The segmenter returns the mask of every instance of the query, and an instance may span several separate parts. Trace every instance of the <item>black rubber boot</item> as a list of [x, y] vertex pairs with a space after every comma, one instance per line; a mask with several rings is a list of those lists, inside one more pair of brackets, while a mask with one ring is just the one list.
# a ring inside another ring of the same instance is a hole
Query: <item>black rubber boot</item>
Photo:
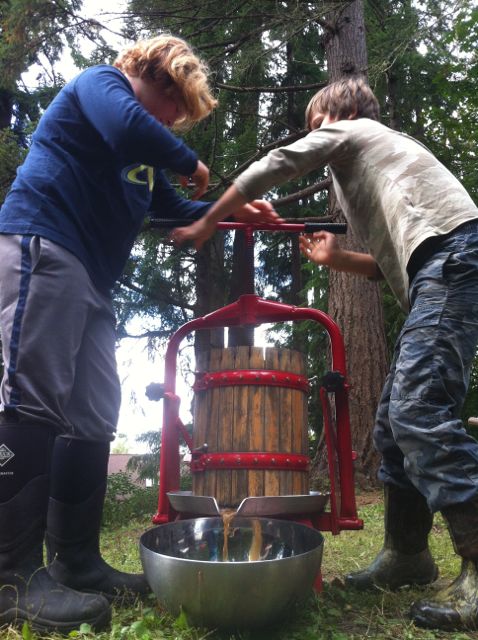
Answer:
[[347, 586], [360, 590], [367, 590], [375, 588], [394, 590], [406, 585], [424, 585], [433, 582], [438, 577], [438, 569], [428, 549], [428, 535], [432, 527], [433, 517], [423, 496], [415, 488], [403, 489], [387, 483], [384, 487], [384, 503], [385, 509], [384, 520], [385, 534], [383, 548], [368, 568], [346, 575], [345, 581]]
[[0, 428], [0, 469], [0, 626], [7, 624], [20, 626], [27, 621], [33, 630], [43, 633], [59, 632], [66, 634], [88, 622], [96, 631], [104, 628], [110, 623], [111, 613], [108, 601], [100, 596], [83, 594], [63, 586], [52, 579], [43, 565], [43, 547], [49, 486], [48, 467], [52, 439], [50, 430], [41, 426], [5, 426], [4, 419]]
[[[89, 482], [91, 486], [81, 488], [75, 493], [74, 486], [70, 485], [70, 503], [50, 496], [48, 511], [46, 542], [50, 575], [60, 583], [83, 592], [98, 593], [117, 604], [127, 604], [152, 592], [143, 574], [132, 574], [119, 571], [107, 564], [102, 558], [99, 547], [101, 522], [106, 488], [106, 478], [109, 449], [104, 443], [93, 443], [60, 438], [55, 445], [53, 464], [53, 474], [52, 491], [53, 495], [60, 493], [59, 486], [67, 486], [70, 480], [73, 484], [82, 478], [80, 473], [74, 473], [74, 469], [85, 468], [89, 479], [84, 478], [84, 484]], [[84, 497], [85, 490], [90, 494], [80, 502], [74, 502], [75, 498]], [[92, 469], [91, 462], [96, 459], [96, 469]], [[100, 481], [102, 482], [92, 490], [92, 486]], [[73, 474], [77, 480], [66, 477]], [[62, 458], [55, 462], [55, 456]]]
[[411, 608], [410, 615], [414, 622], [418, 626], [449, 631], [455, 630], [459, 631], [474, 630], [478, 629], [478, 497], [465, 503], [453, 505], [442, 510], [442, 514], [447, 524], [456, 553], [462, 557], [461, 571], [458, 577], [447, 587], [437, 592], [429, 599], [424, 599], [413, 604]]

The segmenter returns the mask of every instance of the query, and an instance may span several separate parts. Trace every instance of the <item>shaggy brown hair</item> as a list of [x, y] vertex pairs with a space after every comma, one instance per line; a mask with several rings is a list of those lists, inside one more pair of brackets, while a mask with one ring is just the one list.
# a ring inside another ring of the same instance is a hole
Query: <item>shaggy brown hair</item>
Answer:
[[135, 77], [158, 84], [168, 95], [179, 101], [184, 108], [184, 115], [175, 124], [175, 128], [184, 129], [205, 118], [217, 106], [217, 101], [212, 95], [208, 80], [208, 66], [196, 56], [191, 47], [182, 39], [167, 34], [163, 34], [149, 40], [139, 41], [123, 50], [114, 62], [114, 66], [130, 76]]
[[380, 112], [378, 101], [367, 83], [360, 77], [349, 77], [335, 82], [318, 91], [311, 99], [306, 110], [305, 117], [308, 128], [312, 130], [320, 127], [321, 117], [327, 114], [332, 118], [341, 119], [354, 118], [369, 118], [373, 120], [379, 120]]

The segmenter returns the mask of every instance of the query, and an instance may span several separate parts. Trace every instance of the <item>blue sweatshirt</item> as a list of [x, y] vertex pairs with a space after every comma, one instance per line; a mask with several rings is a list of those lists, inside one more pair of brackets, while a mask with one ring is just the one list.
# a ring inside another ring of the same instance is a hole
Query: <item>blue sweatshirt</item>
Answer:
[[181, 175], [191, 175], [197, 167], [197, 155], [149, 114], [136, 99], [130, 83], [122, 73], [112, 66], [101, 65], [85, 70], [62, 89], [44, 113], [34, 134], [29, 152], [0, 211], [0, 233], [42, 236], [62, 246], [74, 254], [84, 265], [96, 286], [103, 291], [109, 291], [122, 272], [145, 216], [151, 206], [154, 187], [154, 208], [161, 217], [182, 217], [199, 218], [210, 207], [210, 203], [191, 201], [181, 197], [163, 174], [162, 169], [169, 169]]

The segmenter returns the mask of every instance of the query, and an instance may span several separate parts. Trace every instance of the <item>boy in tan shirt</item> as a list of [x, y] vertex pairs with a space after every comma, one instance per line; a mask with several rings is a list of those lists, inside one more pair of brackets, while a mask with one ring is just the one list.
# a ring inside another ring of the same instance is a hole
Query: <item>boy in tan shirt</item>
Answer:
[[204, 217], [189, 227], [174, 230], [172, 237], [178, 243], [191, 239], [198, 248], [214, 231], [217, 222], [241, 205], [287, 181], [328, 165], [339, 204], [352, 228], [370, 252], [366, 254], [342, 250], [333, 234], [321, 232], [300, 239], [302, 254], [317, 264], [374, 278], [385, 278], [408, 316], [396, 344], [394, 357], [378, 408], [374, 433], [374, 444], [383, 457], [378, 475], [385, 488], [385, 539], [383, 548], [369, 568], [347, 575], [347, 584], [362, 589], [377, 587], [395, 589], [408, 584], [426, 584], [435, 580], [438, 571], [427, 546], [434, 512], [441, 511], [449, 528], [456, 553], [462, 557], [462, 572], [449, 588], [412, 606], [411, 615], [417, 625], [445, 629], [475, 628], [478, 622], [478, 443], [466, 433], [460, 418], [478, 338], [478, 209], [462, 185], [425, 147], [411, 137], [380, 125], [378, 101], [362, 79], [349, 78], [330, 85], [312, 97], [305, 116], [311, 132], [298, 142], [274, 150], [244, 171]]

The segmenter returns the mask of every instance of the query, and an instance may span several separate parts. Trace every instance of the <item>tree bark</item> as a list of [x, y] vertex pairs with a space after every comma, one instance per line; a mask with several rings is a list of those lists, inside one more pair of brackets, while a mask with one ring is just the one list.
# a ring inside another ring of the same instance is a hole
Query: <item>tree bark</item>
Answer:
[[[223, 306], [224, 302], [225, 277], [224, 268], [224, 241], [223, 234], [215, 234], [212, 240], [206, 243], [201, 251], [196, 254], [196, 288], [197, 300], [194, 317], [201, 317]], [[194, 345], [196, 360], [199, 353], [214, 347], [224, 348], [224, 328], [217, 328], [210, 330], [201, 330], [196, 332]]]
[[0, 129], [9, 128], [11, 123], [13, 112], [13, 96], [12, 92], [4, 88], [0, 88]]
[[[249, 242], [243, 232], [236, 231], [234, 235], [232, 272], [231, 276], [228, 302], [232, 302], [242, 295], [255, 293], [254, 276], [255, 272], [254, 257], [254, 247], [253, 242]], [[235, 326], [228, 329], [228, 346], [254, 346], [254, 326]], [[238, 95], [237, 101], [245, 113], [256, 115], [259, 111], [260, 97], [258, 93]], [[247, 76], [253, 81], [262, 76], [262, 66], [260, 60], [256, 60], [251, 66]], [[243, 133], [244, 122], [238, 121], [234, 125], [238, 138]], [[258, 120], [255, 119], [253, 128], [255, 140], [258, 138]]]
[[[289, 303], [296, 306], [301, 306], [305, 301], [301, 293], [303, 285], [301, 266], [301, 256], [298, 236], [293, 234], [290, 239], [291, 243], [291, 283]], [[287, 93], [287, 122], [291, 132], [297, 126], [297, 112], [296, 103], [293, 93]], [[306, 338], [303, 332], [299, 331], [296, 323], [292, 323], [292, 349], [305, 353], [307, 352], [306, 342]], [[286, 46], [287, 74], [283, 82], [289, 84], [292, 77], [292, 71], [293, 55], [294, 51], [292, 42], [288, 42]]]
[[[352, 446], [358, 455], [355, 467], [358, 482], [375, 483], [379, 458], [373, 447], [372, 432], [376, 409], [387, 370], [387, 349], [380, 289], [379, 285], [359, 276], [330, 271], [329, 314], [336, 321], [344, 336], [349, 382], [351, 386], [349, 397], [352, 440]], [[343, 9], [334, 12], [330, 21], [335, 27], [329, 34], [325, 43], [330, 83], [347, 75], [361, 75], [367, 78], [367, 55], [362, 0], [356, 0]], [[349, 228], [346, 237], [340, 241], [345, 250], [366, 251]], [[338, 206], [333, 188], [330, 188], [329, 209], [336, 221], [345, 220]]]
[[[237, 231], [235, 233], [233, 248], [233, 261], [230, 285], [230, 293], [228, 302], [231, 303], [238, 299], [241, 295], [254, 293], [254, 245], [248, 241], [244, 233]], [[228, 347], [247, 346], [254, 346], [254, 326], [242, 326], [230, 327], [228, 333]]]

